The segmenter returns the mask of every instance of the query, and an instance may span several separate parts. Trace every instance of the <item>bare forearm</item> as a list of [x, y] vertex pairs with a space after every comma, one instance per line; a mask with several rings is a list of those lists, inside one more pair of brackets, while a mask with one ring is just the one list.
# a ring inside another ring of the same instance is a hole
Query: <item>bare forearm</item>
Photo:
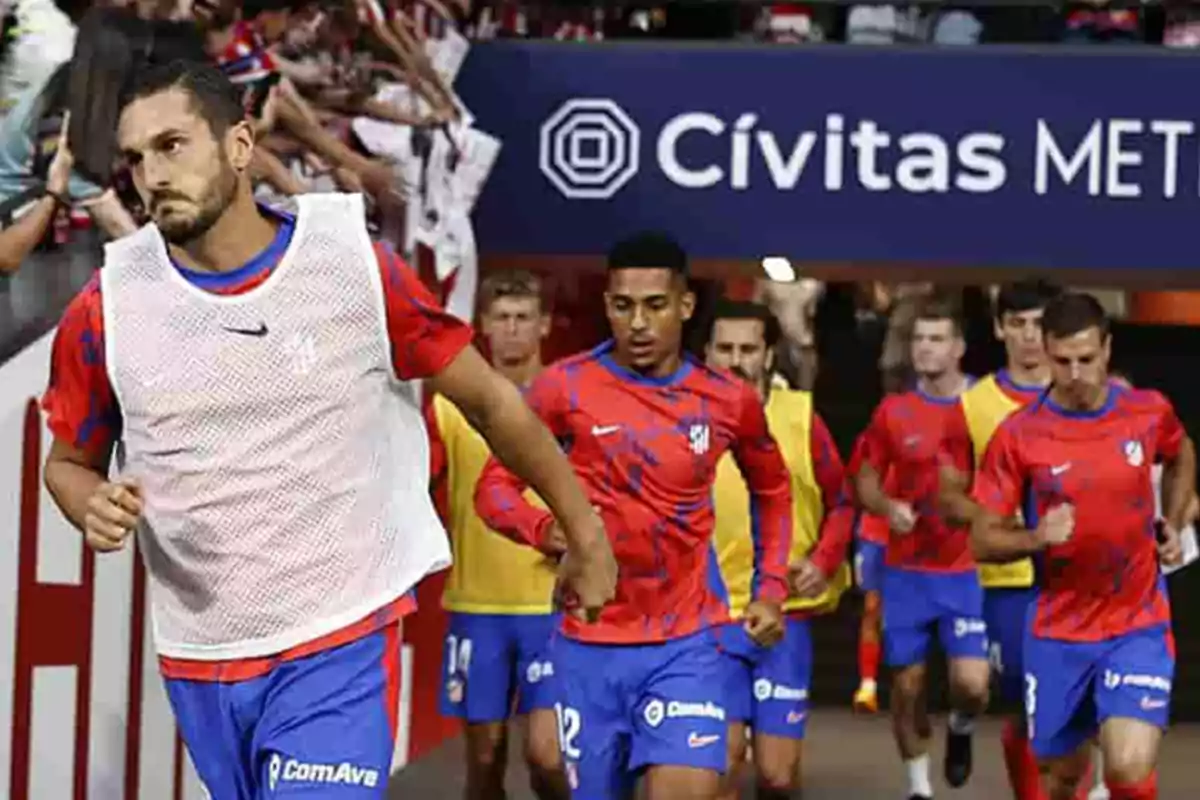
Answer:
[[1163, 512], [1166, 519], [1175, 529], [1181, 529], [1189, 523], [1188, 512], [1192, 499], [1196, 492], [1196, 454], [1193, 442], [1185, 438], [1175, 460], [1165, 465], [1164, 469], [1162, 487]]
[[53, 219], [56, 203], [55, 199], [47, 195], [37, 200], [31, 208], [10, 226], [0, 231], [0, 273], [12, 273], [17, 271], [27, 256], [31, 253], [41, 240]]
[[969, 537], [972, 553], [977, 561], [983, 563], [1008, 563], [1018, 561], [1040, 552], [1043, 548], [1035, 532], [1018, 525], [1010, 520], [1003, 520], [993, 515], [976, 513]]
[[857, 500], [861, 508], [874, 515], [882, 517], [888, 517], [891, 500], [884, 491], [880, 477], [873, 467], [868, 464], [864, 464], [856, 475], [853, 483]]
[[[527, 405], [515, 387], [507, 386], [498, 392], [494, 402], [486, 413], [471, 421], [487, 441], [497, 459], [515, 475], [535, 490], [549, 506], [556, 518], [565, 522], [581, 520], [594, 513], [569, 463], [549, 431]], [[564, 524], [563, 528], [569, 539], [575, 530], [583, 530], [586, 526]]]
[[98, 486], [106, 480], [105, 476], [90, 467], [63, 460], [47, 460], [44, 471], [44, 482], [56, 504], [69, 522], [82, 532], [84, 528], [89, 500]]

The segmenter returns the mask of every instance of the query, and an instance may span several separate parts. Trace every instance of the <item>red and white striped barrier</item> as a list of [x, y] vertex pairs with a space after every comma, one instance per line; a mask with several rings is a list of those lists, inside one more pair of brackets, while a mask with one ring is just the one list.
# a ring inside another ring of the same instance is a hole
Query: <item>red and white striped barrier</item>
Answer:
[[[15, 800], [202, 800], [205, 796], [175, 729], [152, 649], [143, 567], [130, 551], [97, 557], [83, 545], [82, 537], [64, 521], [41, 482], [41, 463], [50, 440], [36, 401], [47, 382], [51, 340], [48, 335], [0, 367], [0, 526], [0, 624], [0, 686], [13, 688], [0, 694], [0, 741], [0, 796]], [[404, 663], [395, 764], [397, 770], [456, 732], [456, 724], [438, 716], [436, 703], [440, 682], [440, 654], [446, 622], [440, 607], [442, 576], [434, 576], [417, 590], [421, 611], [407, 621], [402, 652]]]

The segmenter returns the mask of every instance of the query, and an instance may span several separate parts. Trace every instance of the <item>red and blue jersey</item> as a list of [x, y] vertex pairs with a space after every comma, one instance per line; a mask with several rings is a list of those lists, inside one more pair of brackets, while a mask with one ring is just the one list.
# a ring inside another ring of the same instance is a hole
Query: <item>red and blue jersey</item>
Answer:
[[973, 569], [975, 565], [969, 546], [969, 533], [966, 527], [952, 525], [943, 519], [938, 510], [939, 470], [939, 455], [949, 419], [960, 412], [958, 397], [937, 397], [916, 390], [889, 396], [881, 402], [862, 438], [861, 451], [857, 454], [862, 463], [870, 465], [883, 481], [889, 496], [912, 506], [917, 517], [914, 529], [903, 535], [892, 532], [888, 540], [886, 564], [892, 567], [925, 571], [956, 572]]
[[[751, 495], [756, 572], [751, 591], [755, 599], [781, 602], [788, 596], [787, 571], [792, 529], [790, 478], [780, 450], [769, 432], [759, 393], [747, 382], [687, 358], [673, 374], [656, 379], [640, 375], [615, 363], [610, 341], [589, 352], [556, 363], [541, 374], [526, 393], [529, 404], [563, 445], [571, 464], [603, 520], [620, 568], [615, 601], [604, 609], [597, 624], [586, 624], [567, 616], [563, 632], [572, 638], [599, 643], [652, 643], [678, 638], [730, 619], [711, 540], [714, 528], [713, 483], [718, 462], [726, 451], [732, 452]], [[549, 512], [530, 506], [521, 496], [525, 485], [493, 459], [485, 468], [476, 491], [477, 510], [489, 527], [530, 546], [539, 546], [553, 520]]]
[[[880, 546], [886, 546], [890, 534], [887, 519], [861, 510], [855, 521], [854, 536], [861, 541]], [[859, 436], [855, 441], [847, 471], [847, 479], [851, 481], [863, 465], [866, 443], [865, 434]], [[891, 487], [891, 472], [881, 477], [885, 493], [889, 492]]]
[[[109, 379], [105, 357], [105, 336], [100, 283], [98, 273], [70, 303], [58, 327], [53, 347], [49, 385], [41, 403], [55, 438], [95, 457], [104, 457], [121, 437], [122, 414]], [[397, 375], [404, 380], [435, 376], [472, 342], [472, 328], [441, 309], [413, 270], [385, 245], [375, 244], [375, 252], [383, 279], [385, 309], [393, 362]], [[164, 676], [195, 680], [243, 680], [265, 674], [278, 660], [291, 660], [368, 636], [414, 608], [412, 598], [407, 598], [352, 625], [275, 657], [231, 662], [209, 662], [161, 659]], [[222, 295], [245, 294], [265, 282], [288, 249], [295, 225], [292, 216], [277, 215], [278, 232], [269, 246], [239, 269], [222, 273], [199, 273], [176, 266], [184, 277], [199, 289]]]
[[217, 56], [217, 64], [221, 71], [235, 84], [249, 84], [262, 80], [276, 71], [277, 67], [264, 40], [252, 23], [244, 21], [234, 23], [232, 40]]
[[1041, 556], [1041, 574], [1034, 630], [1039, 637], [1071, 641], [1100, 641], [1141, 629], [1170, 624], [1170, 609], [1158, 559], [1152, 467], [1156, 460], [1174, 460], [1186, 435], [1170, 403], [1157, 391], [1128, 389], [1111, 384], [1104, 406], [1094, 411], [1070, 411], [1059, 406], [1048, 397], [1012, 414], [998, 429], [975, 476], [972, 498], [989, 512], [1008, 518], [1020, 508], [1026, 489], [1030, 491], [1038, 516], [1059, 505], [1072, 504], [1076, 519], [1072, 536], [1063, 544], [1049, 547]]

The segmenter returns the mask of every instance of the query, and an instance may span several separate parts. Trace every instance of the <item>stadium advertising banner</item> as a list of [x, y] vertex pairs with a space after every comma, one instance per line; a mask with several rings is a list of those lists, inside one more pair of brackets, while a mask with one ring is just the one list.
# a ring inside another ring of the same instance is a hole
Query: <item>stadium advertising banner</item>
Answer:
[[474, 46], [456, 85], [480, 124], [505, 144], [474, 212], [481, 252], [511, 254], [600, 254], [623, 233], [652, 226], [674, 232], [696, 257], [739, 258], [781, 255], [804, 261], [911, 262], [957, 266], [1176, 268], [1195, 266], [1194, 227], [1200, 217], [1200, 111], [1189, 88], [1200, 83], [1200, 60], [1162, 51], [1016, 51], [1005, 48], [897, 50], [883, 48], [531, 43], [500, 41]]

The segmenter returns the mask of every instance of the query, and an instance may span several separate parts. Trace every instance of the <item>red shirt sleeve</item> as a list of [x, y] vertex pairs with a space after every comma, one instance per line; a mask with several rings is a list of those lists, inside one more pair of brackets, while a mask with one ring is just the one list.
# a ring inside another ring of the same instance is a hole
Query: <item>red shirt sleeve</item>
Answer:
[[1006, 518], [1013, 516], [1021, 508], [1027, 476], [1019, 448], [1019, 441], [1008, 424], [1003, 424], [996, 432], [990, 441], [979, 469], [975, 475], [971, 496], [975, 503], [985, 510]]
[[827, 427], [819, 415], [813, 414], [810, 436], [810, 447], [815, 479], [822, 493], [824, 513], [818, 542], [809, 557], [813, 564], [827, 576], [831, 575], [846, 558], [852, 536], [855, 512], [853, 508], [847, 501], [845, 471], [835, 443]]
[[886, 400], [877, 407], [868, 426], [860, 438], [856, 460], [857, 464], [856, 474], [865, 465], [870, 465], [881, 478], [886, 475], [893, 461], [893, 451], [890, 431], [888, 402]]
[[788, 565], [792, 539], [792, 497], [789, 473], [777, 444], [770, 434], [759, 394], [748, 382], [741, 389], [741, 411], [737, 435], [731, 450], [748, 487], [752, 512], [752, 535], [755, 541], [755, 567], [752, 589], [753, 599], [782, 603], [788, 596]]
[[1182, 424], [1169, 400], [1160, 394], [1161, 407], [1159, 424], [1157, 429], [1156, 454], [1165, 461], [1172, 461], [1177, 457], [1186, 434]]
[[104, 331], [99, 278], [98, 272], [66, 308], [55, 336], [52, 350], [49, 383], [41, 402], [49, 428], [56, 439], [96, 457], [104, 457], [119, 439], [122, 424], [120, 411], [106, 370]]
[[385, 244], [376, 243], [375, 248], [382, 276], [388, 329], [393, 364], [397, 377], [405, 381], [435, 376], [448, 366], [472, 341], [473, 333], [471, 327], [443, 309], [411, 268]]
[[[552, 512], [529, 505], [523, 495], [527, 485], [491, 455], [483, 469], [475, 491], [476, 512], [487, 526], [516, 542], [540, 549], [544, 542], [546, 532], [554, 521]], [[534, 412], [561, 442], [567, 436], [566, 419], [567, 396], [561, 372], [552, 368], [539, 375], [525, 393], [526, 401]]]
[[974, 470], [974, 450], [966, 420], [965, 412], [960, 401], [946, 417], [946, 423], [941, 440], [938, 457], [939, 466], [947, 466], [969, 477]]

